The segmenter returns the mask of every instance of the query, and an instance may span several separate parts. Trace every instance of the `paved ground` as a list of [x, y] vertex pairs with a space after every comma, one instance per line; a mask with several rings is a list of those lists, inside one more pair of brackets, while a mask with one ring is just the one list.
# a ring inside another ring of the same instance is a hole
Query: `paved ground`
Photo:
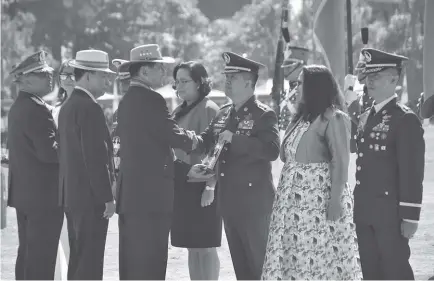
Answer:
[[[425, 280], [429, 277], [434, 275], [434, 173], [431, 172], [434, 170], [434, 127], [426, 128], [426, 134], [425, 136], [427, 144], [424, 200], [421, 221], [417, 234], [411, 242], [412, 255], [411, 262], [417, 279], [421, 280]], [[17, 232], [15, 216], [15, 209], [8, 208], [8, 227], [1, 231], [1, 280], [9, 280], [14, 279], [14, 265], [16, 256], [17, 244]], [[104, 273], [104, 280], [118, 280], [118, 239], [117, 216], [114, 216], [110, 221], [106, 247], [106, 251]], [[172, 280], [189, 280], [187, 261], [187, 250], [171, 247], [169, 250], [169, 257], [167, 279]], [[221, 267], [220, 280], [235, 280], [235, 277], [227, 243], [224, 235], [222, 247], [218, 249], [221, 262]], [[350, 178], [350, 184], [354, 183], [354, 157], [352, 157], [352, 161], [349, 172]], [[274, 169], [275, 179], [277, 180], [280, 170], [281, 164], [277, 162]]]

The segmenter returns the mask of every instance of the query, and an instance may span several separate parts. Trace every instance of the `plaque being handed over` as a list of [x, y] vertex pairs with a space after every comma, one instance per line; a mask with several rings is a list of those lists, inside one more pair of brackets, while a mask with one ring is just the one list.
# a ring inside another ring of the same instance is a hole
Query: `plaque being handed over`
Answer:
[[214, 173], [214, 169], [223, 148], [226, 143], [226, 141], [220, 141], [220, 139], [207, 155], [202, 162], [206, 167], [205, 172], [205, 174]]

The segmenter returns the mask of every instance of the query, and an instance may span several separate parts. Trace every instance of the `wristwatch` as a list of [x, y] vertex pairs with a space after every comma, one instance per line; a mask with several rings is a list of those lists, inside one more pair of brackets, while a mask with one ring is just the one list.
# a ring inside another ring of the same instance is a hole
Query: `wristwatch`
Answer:
[[212, 191], [216, 190], [215, 189], [214, 187], [211, 187], [207, 185], [205, 188], [205, 190]]

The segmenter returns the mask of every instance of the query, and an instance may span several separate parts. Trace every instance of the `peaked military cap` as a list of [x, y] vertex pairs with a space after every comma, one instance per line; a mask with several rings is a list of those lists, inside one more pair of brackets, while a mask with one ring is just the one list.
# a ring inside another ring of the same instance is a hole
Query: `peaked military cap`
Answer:
[[124, 64], [128, 62], [127, 60], [119, 59], [114, 59], [113, 58], [112, 63], [116, 68], [117, 70], [117, 74], [119, 78], [119, 79], [123, 80], [131, 78], [128, 67], [125, 67], [128, 65]]
[[24, 59], [22, 62], [17, 65], [11, 70], [10, 75], [12, 75], [16, 77], [30, 73], [47, 72], [52, 72], [54, 69], [49, 66], [46, 60], [47, 53], [44, 51], [40, 51], [38, 52], [33, 54]]
[[309, 53], [309, 49], [301, 47], [294, 46], [290, 46], [288, 45], [284, 53], [284, 59], [283, 63], [281, 67], [286, 68], [291, 66], [295, 64], [300, 64], [305, 65], [307, 62]]
[[226, 65], [224, 70], [223, 73], [232, 73], [245, 72], [258, 73], [260, 68], [264, 67], [264, 65], [255, 61], [249, 59], [245, 57], [232, 52], [225, 52], [221, 55], [224, 60]]
[[380, 72], [388, 68], [395, 68], [400, 69], [403, 67], [403, 63], [409, 59], [406, 57], [386, 52], [371, 48], [363, 48], [361, 52], [358, 62], [356, 66], [356, 73], [360, 82], [369, 74]]

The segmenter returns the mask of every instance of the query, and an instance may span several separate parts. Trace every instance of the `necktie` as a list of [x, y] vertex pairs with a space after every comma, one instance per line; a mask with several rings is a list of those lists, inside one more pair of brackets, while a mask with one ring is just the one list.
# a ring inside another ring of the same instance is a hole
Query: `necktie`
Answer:
[[374, 117], [375, 113], [376, 115], [376, 110], [374, 104], [371, 108], [370, 112], [368, 116], [367, 120], [373, 117]]

